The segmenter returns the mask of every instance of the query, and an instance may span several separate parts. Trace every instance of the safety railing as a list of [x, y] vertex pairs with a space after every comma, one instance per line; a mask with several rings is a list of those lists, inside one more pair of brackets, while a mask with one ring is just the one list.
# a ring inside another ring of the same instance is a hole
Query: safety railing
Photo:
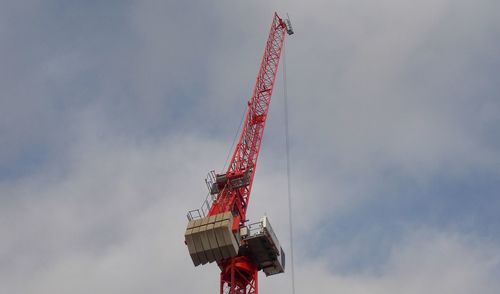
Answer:
[[191, 210], [187, 212], [187, 217], [189, 221], [199, 219], [205, 217], [207, 217], [210, 209], [212, 205], [215, 200], [217, 195], [211, 195], [209, 192], [208, 194], [203, 202], [202, 206], [198, 209]]
[[264, 233], [264, 229], [263, 222], [261, 221], [253, 223], [247, 225], [248, 231], [248, 237], [251, 237], [259, 235]]
[[214, 170], [211, 170], [207, 175], [205, 181], [209, 193], [210, 193], [214, 192], [212, 191], [214, 183], [216, 183], [216, 174]]

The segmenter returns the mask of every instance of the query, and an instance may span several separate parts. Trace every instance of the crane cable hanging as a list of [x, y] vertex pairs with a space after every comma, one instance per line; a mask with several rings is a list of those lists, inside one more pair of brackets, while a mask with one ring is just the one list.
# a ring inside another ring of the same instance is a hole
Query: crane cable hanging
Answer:
[[246, 109], [245, 109], [242, 115], [240, 123], [238, 128], [234, 136], [232, 144], [228, 152], [224, 166], [222, 170], [220, 171], [225, 171], [226, 168], [230, 158], [232, 154], [233, 148], [235, 144], [243, 124], [244, 118], [245, 120]]
[[283, 45], [283, 79], [284, 107], [284, 113], [285, 135], [286, 159], [287, 186], [288, 198], [289, 229], [290, 242], [291, 268], [291, 280], [292, 294], [295, 294], [295, 278], [294, 261], [293, 238], [292, 205], [291, 181], [290, 164], [289, 124], [288, 103], [287, 89], [286, 74], [286, 56], [285, 45]]

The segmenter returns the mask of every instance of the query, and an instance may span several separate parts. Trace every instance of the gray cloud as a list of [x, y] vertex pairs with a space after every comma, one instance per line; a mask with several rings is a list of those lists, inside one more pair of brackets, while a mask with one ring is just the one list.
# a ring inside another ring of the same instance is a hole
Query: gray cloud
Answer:
[[[352, 275], [334, 275], [329, 270], [331, 265], [329, 261], [321, 261], [299, 267], [298, 292], [306, 292], [311, 289], [329, 289], [349, 293], [382, 293], [393, 292], [416, 293], [441, 293], [445, 292], [462, 293], [469, 293], [477, 291], [484, 293], [494, 293], [498, 287], [498, 283], [493, 272], [498, 265], [498, 252], [485, 244], [472, 242], [466, 237], [450, 233], [446, 233], [425, 229], [421, 229], [407, 235], [404, 242], [393, 251], [387, 263], [382, 271], [375, 274], [367, 273]], [[275, 287], [274, 292], [279, 290]]]
[[[495, 224], [500, 220], [492, 216], [498, 205], [498, 169], [500, 162], [498, 75], [498, 4], [493, 1], [384, 1], [340, 1], [237, 3], [233, 1], [184, 3], [171, 1], [90, 4], [57, 2], [7, 3], [0, 13], [0, 52], [3, 66], [0, 70], [0, 231], [3, 237], [0, 246], [0, 293], [135, 293], [217, 291], [218, 267], [192, 268], [182, 239], [186, 211], [199, 206], [205, 194], [202, 180], [207, 170], [221, 167], [253, 83], [274, 6], [289, 10], [297, 34], [287, 40], [287, 60], [292, 139], [292, 172], [297, 248], [297, 284], [300, 293], [329, 288], [347, 293], [418, 292], [493, 293], [499, 286], [494, 278], [499, 269], [498, 238], [477, 229], [486, 223]], [[283, 148], [282, 77], [277, 84], [249, 212], [252, 220], [268, 213], [285, 247], [289, 249]], [[260, 280], [262, 292], [288, 292], [290, 275]], [[437, 213], [453, 224], [441, 227], [431, 220]], [[387, 206], [385, 218], [370, 210]], [[474, 224], [463, 229], [462, 219], [467, 219]], [[383, 255], [370, 257], [378, 245]], [[482, 218], [477, 211], [489, 207]], [[395, 222], [400, 231], [392, 235]], [[453, 216], [453, 209], [464, 215]], [[478, 210], [468, 209], [477, 203]]]

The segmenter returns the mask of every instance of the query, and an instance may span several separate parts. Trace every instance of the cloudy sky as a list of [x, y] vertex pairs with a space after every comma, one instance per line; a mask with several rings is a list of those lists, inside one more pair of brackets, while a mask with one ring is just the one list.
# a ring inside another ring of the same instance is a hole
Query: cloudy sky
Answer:
[[[7, 0], [0, 3], [0, 293], [29, 294], [68, 293], [218, 293], [218, 266], [193, 267], [183, 240], [187, 210], [199, 207], [207, 192], [203, 180], [209, 169], [222, 169], [253, 85], [273, 13], [290, 13], [296, 34], [286, 39], [286, 61], [289, 102], [295, 258], [297, 293], [497, 293], [500, 286], [500, 4], [498, 0], [442, 0], [192, 1], [141, 1]], [[285, 250], [289, 253], [284, 134], [283, 80], [280, 73], [275, 89], [248, 215], [254, 220], [267, 213]], [[291, 293], [291, 271], [268, 279], [261, 273], [259, 282], [262, 293]]]

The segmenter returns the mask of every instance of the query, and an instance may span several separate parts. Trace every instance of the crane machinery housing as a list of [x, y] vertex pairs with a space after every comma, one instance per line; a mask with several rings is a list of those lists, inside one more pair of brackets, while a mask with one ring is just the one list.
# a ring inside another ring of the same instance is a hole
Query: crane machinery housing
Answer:
[[268, 276], [285, 272], [285, 255], [266, 215], [258, 222], [247, 224], [246, 214], [264, 130], [285, 36], [294, 33], [289, 19], [282, 19], [275, 12], [260, 67], [252, 95], [248, 102], [244, 120], [238, 142], [235, 147], [231, 160], [226, 171], [222, 173], [209, 172], [205, 181], [209, 191], [208, 195], [200, 209], [188, 211], [188, 223], [185, 233], [185, 241], [194, 266], [216, 262], [220, 269], [220, 294], [258, 294], [258, 271], [262, 270]]

